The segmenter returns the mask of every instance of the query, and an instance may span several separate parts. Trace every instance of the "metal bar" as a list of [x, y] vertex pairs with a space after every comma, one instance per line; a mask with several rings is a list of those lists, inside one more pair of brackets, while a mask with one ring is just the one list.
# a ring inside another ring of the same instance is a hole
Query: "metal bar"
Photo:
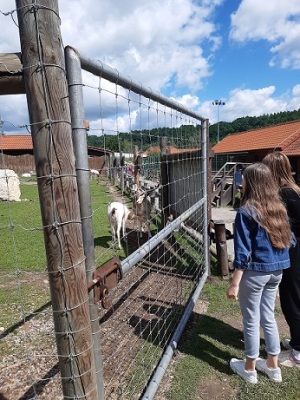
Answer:
[[210, 198], [208, 190], [208, 186], [210, 185], [210, 181], [208, 181], [209, 171], [209, 121], [210, 120], [206, 119], [202, 127], [201, 136], [201, 151], [202, 155], [201, 158], [202, 162], [203, 186], [203, 198], [205, 199], [205, 203], [203, 208], [204, 224], [203, 236], [204, 248], [204, 260], [208, 275], [212, 274], [211, 273], [210, 267], [209, 234], [209, 223], [210, 219], [208, 213], [209, 215], [209, 211], [210, 203], [209, 205]]
[[[81, 66], [78, 53], [68, 45], [65, 49], [65, 56], [67, 75], [69, 90], [69, 99], [71, 116], [74, 151], [76, 160], [75, 164], [77, 179], [82, 225], [83, 243], [86, 260], [86, 269], [87, 283], [93, 279], [93, 272], [96, 270], [94, 252], [94, 238], [92, 222], [92, 212], [90, 188], [90, 174], [88, 160], [86, 133], [84, 122], [84, 108], [82, 86]], [[92, 290], [89, 294], [89, 308], [93, 341], [93, 350], [95, 362], [97, 383], [99, 399], [105, 399], [104, 389], [102, 361], [100, 347], [100, 339], [98, 306], [94, 301], [94, 294]]]
[[99, 61], [92, 60], [80, 54], [79, 56], [80, 58], [82, 68], [87, 71], [97, 76], [99, 76], [113, 83], [115, 83], [135, 93], [140, 94], [149, 99], [156, 101], [165, 106], [166, 106], [190, 116], [198, 120], [203, 121], [205, 120], [205, 118], [183, 106], [179, 103], [160, 94], [161, 93], [154, 92], [149, 88], [145, 87], [139, 83], [135, 83], [130, 77], [126, 77], [119, 73], [117, 70], [110, 67]]
[[173, 221], [165, 227], [153, 237], [138, 249], [125, 259], [121, 263], [121, 267], [124, 275], [136, 264], [140, 261], [154, 248], [164, 239], [177, 228], [194, 213], [205, 204], [205, 199], [201, 199], [186, 211]]

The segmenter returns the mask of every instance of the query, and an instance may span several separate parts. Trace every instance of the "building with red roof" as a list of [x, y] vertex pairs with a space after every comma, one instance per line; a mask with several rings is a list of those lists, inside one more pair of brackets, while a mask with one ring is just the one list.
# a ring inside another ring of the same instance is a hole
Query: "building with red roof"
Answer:
[[291, 163], [296, 176], [296, 181], [300, 183], [300, 120], [290, 122], [249, 131], [228, 135], [212, 148], [213, 157], [217, 157], [218, 161], [218, 165], [228, 162], [251, 163], [261, 161], [266, 154], [273, 151], [281, 151], [289, 157]]
[[[2, 155], [2, 164], [8, 169], [12, 169], [18, 174], [35, 170], [35, 163], [33, 153], [33, 147], [32, 136], [27, 134], [20, 135], [8, 134], [6, 135], [0, 135], [0, 151]], [[105, 169], [106, 164], [106, 157], [113, 153], [113, 152], [95, 147], [91, 146], [88, 146], [89, 165], [90, 169], [95, 169], [100, 171]]]

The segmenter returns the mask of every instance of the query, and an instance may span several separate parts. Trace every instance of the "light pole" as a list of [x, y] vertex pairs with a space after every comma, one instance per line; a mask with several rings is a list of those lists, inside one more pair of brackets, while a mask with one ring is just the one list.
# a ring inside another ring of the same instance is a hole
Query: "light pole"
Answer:
[[217, 143], [218, 143], [220, 138], [219, 129], [219, 107], [225, 105], [226, 103], [224, 101], [220, 100], [216, 100], [212, 102], [212, 104], [217, 106]]

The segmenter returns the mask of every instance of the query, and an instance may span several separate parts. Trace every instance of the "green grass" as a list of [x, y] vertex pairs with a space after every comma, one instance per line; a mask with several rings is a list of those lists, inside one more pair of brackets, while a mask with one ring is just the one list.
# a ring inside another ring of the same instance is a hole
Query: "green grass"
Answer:
[[[21, 184], [21, 202], [0, 202], [0, 214], [1, 218], [0, 229], [0, 253], [1, 255], [0, 268], [1, 273], [13, 273], [17, 271], [37, 272], [46, 271], [46, 259], [44, 241], [37, 185], [33, 184]], [[93, 226], [97, 256], [106, 248], [109, 248], [111, 237], [109, 230], [107, 214], [107, 205], [111, 198], [106, 191], [106, 186], [97, 184], [95, 180], [91, 180], [91, 188], [92, 208], [94, 212], [93, 221]], [[115, 251], [111, 251], [109, 255], [112, 257]], [[99, 259], [100, 263], [104, 260]]]
[[[259, 374], [259, 383], [255, 385], [247, 384], [240, 378], [229, 370], [229, 361], [231, 357], [243, 358], [243, 339], [239, 306], [237, 302], [228, 301], [225, 295], [228, 283], [216, 278], [206, 281], [200, 299], [209, 302], [208, 311], [201, 315], [194, 313], [184, 334], [179, 344], [180, 357], [175, 358], [173, 376], [170, 388], [165, 398], [169, 400], [179, 400], [184, 399], [188, 400], [207, 399], [240, 399], [293, 400], [299, 399], [300, 382], [299, 377], [299, 369], [295, 368], [282, 367], [283, 383], [277, 384], [272, 382], [261, 374]], [[264, 357], [263, 340], [261, 353]], [[239, 328], [233, 327], [238, 325]]]
[[18, 270], [25, 271], [40, 271], [45, 268], [46, 262], [39, 202], [37, 188], [37, 184], [20, 184], [21, 194], [21, 202], [0, 202], [0, 213], [1, 217], [0, 232], [0, 253], [1, 255], [0, 268], [1, 273], [12, 273]]
[[[0, 302], [2, 306], [0, 316], [0, 327], [6, 329], [12, 328], [27, 315], [49, 301], [50, 297], [49, 289], [43, 280], [47, 280], [47, 265], [37, 184], [33, 181], [20, 183], [21, 195], [21, 202], [0, 202], [0, 236]], [[98, 185], [96, 180], [91, 180], [91, 190], [92, 208], [94, 212], [93, 219], [93, 228], [95, 240], [95, 254], [99, 265], [116, 254], [116, 250], [110, 249], [111, 239], [107, 215], [107, 204], [112, 198], [106, 191], [106, 185]], [[118, 250], [119, 255], [124, 256], [123, 250]]]

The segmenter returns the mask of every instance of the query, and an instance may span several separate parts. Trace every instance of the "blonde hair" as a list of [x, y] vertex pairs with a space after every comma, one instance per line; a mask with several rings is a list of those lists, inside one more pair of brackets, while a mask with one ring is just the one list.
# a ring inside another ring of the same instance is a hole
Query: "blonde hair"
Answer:
[[279, 194], [278, 187], [273, 178], [272, 173], [268, 166], [262, 163], [256, 163], [247, 167], [244, 172], [244, 187], [242, 199], [242, 204], [256, 221], [261, 226], [265, 229], [273, 246], [273, 247], [281, 249], [290, 247], [292, 240], [292, 235], [285, 206], [282, 201]]
[[273, 152], [268, 154], [263, 158], [262, 162], [269, 167], [272, 173], [275, 180], [279, 187], [285, 185], [291, 188], [300, 196], [300, 187], [296, 184], [292, 174], [292, 168], [289, 160], [287, 156], [283, 153], [276, 151], [278, 152]]

